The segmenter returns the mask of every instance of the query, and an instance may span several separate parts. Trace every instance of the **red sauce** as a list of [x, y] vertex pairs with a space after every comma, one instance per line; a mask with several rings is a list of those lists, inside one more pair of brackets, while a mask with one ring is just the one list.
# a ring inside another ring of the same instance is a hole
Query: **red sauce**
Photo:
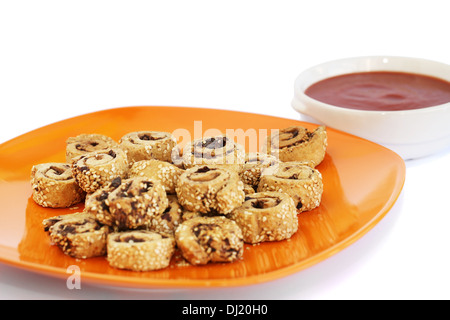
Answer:
[[325, 79], [314, 84], [305, 90], [305, 94], [315, 99], [335, 106], [353, 109], [387, 111], [409, 110], [430, 107], [450, 102], [450, 82], [433, 77], [416, 74], [396, 72], [387, 72], [367, 72], [346, 74]]

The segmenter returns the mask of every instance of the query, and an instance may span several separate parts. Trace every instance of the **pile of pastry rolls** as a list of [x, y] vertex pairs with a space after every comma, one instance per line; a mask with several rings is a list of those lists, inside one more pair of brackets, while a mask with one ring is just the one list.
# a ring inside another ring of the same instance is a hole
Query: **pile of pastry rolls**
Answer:
[[321, 126], [312, 131], [299, 126], [281, 129], [277, 134], [269, 136], [261, 152], [247, 153], [244, 148], [225, 135], [201, 138], [188, 143], [180, 156], [176, 139], [170, 132], [142, 131], [128, 133], [118, 141], [101, 134], [83, 134], [66, 140], [66, 162], [36, 164], [31, 171], [32, 198], [38, 205], [48, 208], [67, 208], [84, 202], [84, 211], [48, 218], [43, 221], [43, 227], [53, 243], [69, 256], [82, 259], [104, 255], [113, 268], [137, 271], [159, 270], [168, 267], [175, 253], [179, 252], [190, 265], [236, 261], [244, 258], [244, 244], [257, 244], [268, 241], [280, 241], [289, 239], [299, 230], [297, 214], [317, 208], [321, 202], [323, 187], [322, 176], [316, 167], [323, 161], [327, 147], [326, 127]]

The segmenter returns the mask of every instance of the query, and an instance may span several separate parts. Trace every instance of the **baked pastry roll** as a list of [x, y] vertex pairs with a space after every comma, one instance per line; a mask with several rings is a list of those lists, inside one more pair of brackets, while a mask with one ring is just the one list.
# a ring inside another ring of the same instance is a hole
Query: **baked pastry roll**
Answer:
[[150, 224], [147, 229], [167, 236], [171, 235], [173, 236], [176, 229], [181, 223], [187, 220], [197, 217], [204, 216], [200, 212], [188, 211], [183, 208], [180, 204], [178, 200], [176, 195], [167, 195], [168, 201], [168, 206], [163, 213], [154, 215], [152, 219]]
[[45, 232], [49, 231], [50, 227], [51, 227], [58, 222], [59, 222], [66, 219], [79, 218], [84, 218], [82, 217], [89, 218], [95, 218], [94, 216], [84, 211], [80, 212], [77, 212], [69, 214], [59, 215], [44, 219], [42, 223]]
[[245, 160], [241, 170], [239, 174], [242, 181], [246, 184], [251, 186], [256, 187], [260, 181], [261, 175], [264, 169], [274, 165], [278, 164], [278, 160], [275, 156], [263, 153], [257, 152], [252, 153], [247, 153], [245, 156]]
[[116, 232], [108, 235], [107, 244], [107, 260], [112, 267], [120, 269], [124, 269], [134, 271], [148, 271], [161, 269], [165, 268], [169, 265], [175, 250], [175, 241], [173, 237], [164, 236], [155, 232], [144, 230], [131, 230], [133, 231]]
[[93, 218], [82, 214], [64, 217], [64, 218], [50, 226], [48, 230], [51, 241], [59, 247], [65, 254], [75, 258], [85, 259], [91, 257], [102, 256], [106, 254], [106, 241], [109, 230], [108, 226], [103, 226]]
[[258, 192], [271, 191], [283, 192], [289, 194], [293, 199], [298, 213], [311, 210], [319, 206], [320, 205], [323, 191], [323, 183], [321, 173], [316, 169], [298, 162], [281, 162], [271, 174], [263, 174], [257, 189]]
[[32, 199], [40, 206], [54, 208], [65, 208], [81, 202], [85, 199], [85, 193], [79, 186], [73, 176], [70, 165], [63, 163], [44, 163], [33, 166], [31, 172]]
[[188, 169], [180, 175], [176, 189], [177, 196], [180, 203], [186, 210], [204, 213], [212, 213], [225, 214], [229, 213], [236, 207], [243, 203], [245, 196], [243, 183], [239, 178], [238, 173], [222, 166], [204, 165]]
[[118, 146], [118, 143], [110, 137], [100, 134], [81, 134], [75, 137], [69, 137], [66, 141], [66, 160], [69, 164], [73, 158], [80, 156], [86, 153], [93, 152], [116, 147]]
[[243, 146], [236, 143], [225, 135], [220, 135], [222, 136], [208, 137], [194, 140], [187, 144], [183, 149], [182, 161], [185, 168], [189, 168], [193, 166], [204, 165], [226, 165], [235, 170], [239, 170], [244, 162], [245, 158], [245, 150]]
[[124, 150], [127, 155], [130, 165], [137, 161], [144, 160], [154, 159], [171, 162], [172, 150], [177, 144], [175, 137], [170, 132], [148, 131], [138, 131], [136, 132], [132, 132], [125, 135], [119, 140], [120, 147]]
[[166, 209], [162, 213], [154, 215], [148, 227], [149, 230], [168, 236], [171, 235], [173, 236], [175, 229], [182, 223], [184, 211], [182, 207], [179, 203], [177, 197], [174, 195], [168, 195], [168, 205]]
[[237, 223], [242, 230], [244, 242], [253, 244], [268, 241], [278, 241], [288, 239], [298, 231], [298, 222], [297, 211], [292, 198], [287, 193], [271, 192], [261, 192], [252, 194], [246, 196], [245, 202], [239, 207], [234, 210], [229, 217]]
[[109, 185], [88, 196], [85, 205], [85, 210], [89, 213], [93, 214], [98, 221], [115, 229], [120, 231], [130, 229], [135, 229], [148, 226], [154, 216], [162, 214], [168, 205], [168, 200], [164, 188], [158, 181], [144, 178], [137, 178], [127, 179], [120, 181], [119, 177]]
[[281, 129], [278, 133], [268, 137], [265, 147], [265, 152], [276, 156], [280, 160], [284, 162], [295, 161], [308, 162], [310, 166], [315, 167], [321, 163], [325, 157], [327, 145], [327, 134], [325, 126], [320, 126], [312, 131], [300, 126], [293, 126]]
[[203, 265], [212, 262], [232, 262], [242, 258], [244, 245], [242, 232], [236, 222], [223, 216], [217, 216], [213, 217], [198, 217], [187, 220], [178, 227], [175, 232], [175, 238], [177, 246], [181, 251], [183, 257], [192, 265]]
[[127, 158], [123, 150], [116, 148], [112, 148], [104, 150], [88, 153], [73, 159], [72, 165], [72, 173], [78, 184], [82, 189], [88, 193], [92, 193], [110, 182], [117, 177], [123, 178], [127, 177], [129, 168]]
[[134, 163], [131, 167], [129, 173], [129, 178], [136, 177], [146, 177], [151, 179], [155, 179], [161, 182], [165, 189], [168, 194], [175, 194], [175, 188], [178, 181], [178, 177], [182, 174], [183, 170], [171, 163], [164, 161], [153, 159], [151, 160], [142, 160]]

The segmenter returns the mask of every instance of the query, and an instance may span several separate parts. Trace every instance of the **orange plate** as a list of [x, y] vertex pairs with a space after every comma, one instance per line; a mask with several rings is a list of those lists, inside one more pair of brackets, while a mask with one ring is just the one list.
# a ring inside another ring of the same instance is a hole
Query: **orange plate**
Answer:
[[31, 198], [30, 173], [32, 165], [47, 162], [65, 162], [65, 139], [83, 133], [101, 133], [118, 140], [123, 135], [131, 131], [149, 130], [173, 132], [177, 129], [187, 129], [193, 138], [211, 128], [224, 132], [228, 129], [241, 130], [246, 134], [258, 132], [262, 137], [272, 129], [279, 129], [298, 124], [311, 129], [317, 126], [294, 120], [255, 114], [209, 109], [170, 107], [128, 107], [96, 112], [58, 122], [25, 134], [0, 145], [0, 262], [36, 272], [67, 279], [69, 266], [76, 265], [80, 268], [82, 281], [117, 286], [153, 288], [158, 287], [213, 287], [249, 285], [273, 280], [302, 270], [327, 258], [345, 248], [364, 235], [386, 215], [397, 199], [403, 187], [405, 176], [405, 166], [403, 160], [393, 152], [376, 144], [336, 130], [328, 129], [328, 146], [326, 158], [317, 168], [323, 174], [324, 188], [322, 203], [319, 208], [298, 215], [300, 230], [288, 241], [265, 243], [256, 246], [246, 245], [243, 260], [232, 263], [219, 263], [202, 266], [180, 266], [174, 262], [167, 269], [151, 272], [133, 272], [111, 268], [104, 257], [79, 260], [64, 255], [56, 246], [52, 246], [41, 224], [44, 218], [83, 210], [83, 205], [78, 206], [78, 210], [41, 208]]

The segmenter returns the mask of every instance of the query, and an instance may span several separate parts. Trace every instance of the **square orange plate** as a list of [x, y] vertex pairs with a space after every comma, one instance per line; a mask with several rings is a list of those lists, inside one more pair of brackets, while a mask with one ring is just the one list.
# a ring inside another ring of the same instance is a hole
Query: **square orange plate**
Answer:
[[262, 115], [222, 110], [176, 107], [143, 106], [111, 109], [92, 113], [54, 123], [18, 137], [0, 145], [0, 261], [24, 269], [56, 277], [67, 278], [67, 268], [74, 264], [80, 268], [83, 281], [107, 285], [144, 288], [169, 287], [223, 287], [249, 285], [277, 279], [302, 270], [327, 258], [348, 246], [368, 232], [387, 214], [400, 195], [405, 179], [405, 163], [397, 154], [381, 146], [366, 140], [328, 128], [328, 147], [325, 159], [317, 168], [322, 174], [324, 183], [322, 202], [319, 207], [311, 211], [299, 214], [299, 231], [289, 240], [251, 245], [245, 245], [244, 258], [238, 262], [209, 264], [204, 266], [181, 266], [174, 262], [166, 269], [149, 272], [135, 272], [115, 269], [109, 266], [104, 257], [80, 260], [64, 255], [58, 247], [52, 246], [42, 226], [43, 219], [53, 216], [81, 211], [84, 205], [78, 205], [78, 210], [41, 208], [31, 198], [30, 174], [33, 164], [65, 161], [65, 142], [68, 137], [84, 133], [100, 133], [118, 140], [128, 132], [147, 130], [174, 132], [178, 128], [193, 135], [202, 134], [209, 129], [216, 129], [225, 133], [227, 129], [248, 133], [253, 132], [264, 133], [294, 125], [301, 125], [312, 130], [316, 125], [293, 120]]

